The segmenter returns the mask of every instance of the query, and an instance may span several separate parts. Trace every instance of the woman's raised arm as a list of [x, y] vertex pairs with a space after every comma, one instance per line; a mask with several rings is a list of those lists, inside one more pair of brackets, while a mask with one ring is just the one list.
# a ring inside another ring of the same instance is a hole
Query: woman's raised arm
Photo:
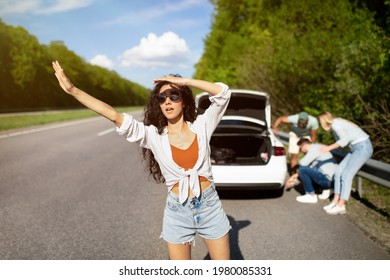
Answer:
[[193, 79], [189, 78], [185, 78], [173, 76], [167, 76], [163, 77], [157, 78], [152, 81], [155, 83], [157, 83], [161, 81], [166, 81], [170, 82], [179, 86], [187, 86], [199, 89], [203, 91], [207, 92], [212, 95], [216, 95], [216, 94], [220, 93], [223, 88], [220, 85], [206, 81], [202, 80]]
[[124, 118], [122, 114], [117, 111], [111, 106], [97, 99], [85, 92], [81, 90], [74, 86], [61, 67], [58, 61], [54, 61], [52, 64], [56, 76], [62, 89], [67, 93], [71, 95], [79, 101], [83, 105], [99, 114], [113, 122], [114, 122], [117, 127], [120, 127], [122, 123]]

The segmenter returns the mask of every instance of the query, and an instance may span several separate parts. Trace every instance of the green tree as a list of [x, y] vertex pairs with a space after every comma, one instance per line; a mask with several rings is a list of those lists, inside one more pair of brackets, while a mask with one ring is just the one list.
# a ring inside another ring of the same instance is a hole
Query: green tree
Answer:
[[75, 84], [99, 98], [115, 106], [143, 105], [150, 91], [142, 86], [121, 77], [116, 73], [98, 66], [91, 65], [75, 53], [67, 49], [62, 41], [54, 41], [47, 45], [41, 45], [35, 36], [30, 35], [24, 28], [9, 26], [0, 20], [0, 81], [0, 97], [2, 101], [0, 105], [0, 111], [14, 111], [57, 108], [78, 107], [82, 106], [75, 99], [70, 98], [59, 89], [58, 83], [54, 76], [51, 61], [60, 59], [69, 76]]
[[[260, 1], [244, 0], [239, 1], [225, 0], [213, 1], [215, 8], [215, 13], [211, 31], [205, 42], [205, 52], [196, 67], [196, 78], [225, 81], [232, 87], [249, 88], [269, 92], [274, 115], [295, 113], [303, 109], [314, 115], [326, 110], [357, 123], [371, 135], [375, 149], [374, 157], [389, 161], [390, 148], [389, 117], [389, 79], [387, 74], [389, 70], [389, 42], [384, 27], [388, 16], [378, 15], [375, 9], [368, 9], [365, 1], [331, 0], [327, 1], [315, 0], [264, 0]], [[321, 134], [319, 140], [330, 141], [328, 134]]]

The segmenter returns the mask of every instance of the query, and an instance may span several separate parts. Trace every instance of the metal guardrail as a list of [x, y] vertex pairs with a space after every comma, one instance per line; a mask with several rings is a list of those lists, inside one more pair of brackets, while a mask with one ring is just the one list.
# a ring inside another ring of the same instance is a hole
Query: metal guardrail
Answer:
[[[361, 198], [363, 192], [362, 187], [362, 182], [361, 178], [364, 178], [375, 183], [385, 187], [390, 188], [390, 164], [389, 164], [372, 159], [369, 159], [361, 169], [360, 169], [355, 178], [356, 185], [356, 189]], [[277, 136], [283, 144], [288, 145], [289, 137], [288, 133], [280, 131]], [[335, 150], [331, 152], [337, 156], [342, 158], [347, 154], [341, 150]]]

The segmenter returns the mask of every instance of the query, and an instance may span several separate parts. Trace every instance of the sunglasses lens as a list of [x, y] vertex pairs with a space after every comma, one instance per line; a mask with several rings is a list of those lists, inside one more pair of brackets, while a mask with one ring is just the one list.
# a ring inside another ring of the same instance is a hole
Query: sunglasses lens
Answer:
[[177, 93], [171, 93], [170, 96], [171, 101], [173, 101], [174, 102], [179, 100], [180, 99], [180, 95]]
[[157, 96], [157, 97], [159, 101], [159, 103], [164, 103], [166, 99], [166, 95], [163, 93], [159, 93]]
[[167, 97], [169, 97], [172, 102], [176, 102], [180, 100], [180, 93], [173, 91], [165, 91], [161, 93], [156, 94], [160, 104], [164, 103], [165, 102]]

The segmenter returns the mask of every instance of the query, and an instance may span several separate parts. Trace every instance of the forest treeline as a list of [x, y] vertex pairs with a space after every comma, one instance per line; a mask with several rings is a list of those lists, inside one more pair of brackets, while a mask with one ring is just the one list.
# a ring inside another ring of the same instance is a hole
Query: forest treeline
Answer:
[[[390, 45], [389, 36], [390, 17], [389, 0], [264, 0], [210, 0], [214, 6], [214, 14], [210, 32], [205, 39], [204, 53], [196, 66], [195, 78], [226, 82], [232, 87], [253, 89], [268, 92], [271, 96], [273, 120], [277, 116], [297, 113], [303, 109], [316, 117], [321, 111], [330, 111], [336, 116], [352, 120], [369, 133], [375, 149], [373, 158], [390, 162], [390, 115], [389, 111], [390, 87]], [[319, 141], [326, 143], [332, 141], [332, 135], [321, 131]]]
[[[374, 158], [390, 163], [390, 114], [389, 110], [390, 88], [390, 0], [210, 0], [214, 6], [214, 13], [210, 31], [204, 41], [204, 53], [196, 65], [195, 78], [226, 82], [231, 87], [253, 89], [268, 92], [271, 96], [273, 119], [280, 115], [294, 114], [304, 109], [314, 116], [326, 110], [337, 116], [352, 120], [370, 134], [375, 149]], [[149, 90], [123, 78], [113, 71], [89, 64], [59, 41], [52, 42], [48, 45], [42, 45], [22, 27], [7, 26], [0, 18], [0, 112], [33, 109], [79, 107], [78, 103], [60, 90], [51, 67], [51, 60], [59, 59], [74, 83], [87, 91], [93, 92], [96, 97], [115, 106], [143, 105]], [[320, 133], [319, 141], [326, 143], [332, 140], [332, 136], [326, 133]]]
[[124, 106], [143, 105], [150, 91], [144, 87], [121, 77], [117, 73], [98, 66], [91, 65], [75, 53], [67, 49], [62, 41], [54, 41], [47, 45], [40, 44], [35, 36], [28, 33], [24, 28], [6, 25], [0, 18], [0, 112], [13, 112], [18, 111], [66, 108], [72, 108], [82, 106], [73, 98], [69, 98], [60, 88], [51, 66], [51, 62], [60, 58], [63, 66], [74, 83], [87, 92], [92, 92], [94, 96], [114, 106]]

